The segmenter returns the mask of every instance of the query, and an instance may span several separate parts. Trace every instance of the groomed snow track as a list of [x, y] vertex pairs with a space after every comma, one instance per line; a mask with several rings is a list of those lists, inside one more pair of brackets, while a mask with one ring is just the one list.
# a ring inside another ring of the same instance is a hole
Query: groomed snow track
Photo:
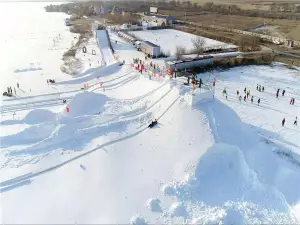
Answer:
[[[52, 171], [57, 169], [67, 164], [85, 156], [94, 152], [104, 147], [126, 140], [135, 136], [139, 134], [148, 129], [148, 127], [144, 127], [136, 132], [126, 136], [105, 143], [97, 147], [86, 152], [76, 156], [72, 158], [49, 168], [34, 172], [32, 172], [1, 182], [0, 185], [0, 193], [10, 190], [12, 187], [30, 183], [30, 179]], [[163, 111], [159, 117], [156, 117], [159, 119], [166, 114], [175, 103], [179, 100], [181, 96], [179, 95], [176, 99], [172, 101], [170, 105]]]

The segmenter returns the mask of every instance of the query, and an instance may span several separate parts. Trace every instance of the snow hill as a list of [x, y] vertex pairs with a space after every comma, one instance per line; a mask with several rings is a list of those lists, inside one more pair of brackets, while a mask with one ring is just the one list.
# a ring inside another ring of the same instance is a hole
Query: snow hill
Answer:
[[[127, 60], [123, 67], [116, 63], [67, 79], [63, 75], [56, 84], [46, 85], [43, 91], [36, 90], [27, 95], [3, 100], [1, 108], [0, 194], [1, 208], [0, 220], [4, 223], [47, 223], [51, 224], [72, 223], [111, 223], [152, 224], [156, 223], [197, 224], [300, 224], [300, 188], [299, 126], [292, 125], [295, 117], [300, 115], [299, 71], [290, 70], [280, 64], [269, 66], [251, 66], [200, 74], [205, 84], [210, 85], [213, 79], [217, 80], [214, 98], [191, 106], [184, 100], [185, 94], [191, 92], [193, 88], [183, 85], [184, 78], [154, 80], [142, 75], [130, 67], [131, 57], [140, 57], [141, 53], [129, 47], [128, 42], [111, 43], [121, 60]], [[245, 87], [250, 90], [255, 100], [251, 104], [250, 99], [240, 102], [236, 93], [238, 89], [242, 95]], [[105, 61], [114, 60], [114, 56], [106, 50], [108, 45], [102, 45], [100, 40], [101, 56]], [[286, 89], [286, 96], [275, 97], [276, 88]], [[150, 130], [148, 126], [153, 119], [158, 119], [158, 124]], [[257, 84], [265, 85], [265, 92], [256, 91]], [[287, 121], [285, 127], [280, 126], [283, 116]], [[227, 99], [221, 93], [225, 87], [228, 93]], [[295, 105], [288, 104], [291, 97], [295, 97]], [[21, 83], [21, 87], [27, 90], [32, 87]], [[258, 97], [262, 103], [257, 104]], [[110, 34], [112, 39], [118, 38]]]

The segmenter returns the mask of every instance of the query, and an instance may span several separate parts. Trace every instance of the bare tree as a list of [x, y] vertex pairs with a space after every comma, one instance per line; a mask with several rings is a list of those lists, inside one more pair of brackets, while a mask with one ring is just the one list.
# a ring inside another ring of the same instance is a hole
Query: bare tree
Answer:
[[192, 42], [194, 47], [194, 51], [196, 52], [198, 56], [204, 52], [204, 48], [206, 41], [206, 39], [202, 37], [198, 36], [194, 38], [193, 37]]
[[177, 60], [183, 59], [182, 58], [182, 56], [186, 53], [186, 49], [182, 46], [176, 46], [176, 50], [175, 55]]

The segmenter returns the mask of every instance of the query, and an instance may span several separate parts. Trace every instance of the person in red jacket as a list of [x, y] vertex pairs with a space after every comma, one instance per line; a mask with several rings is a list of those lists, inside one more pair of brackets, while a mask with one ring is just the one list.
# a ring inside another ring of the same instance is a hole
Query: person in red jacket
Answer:
[[285, 118], [283, 118], [282, 123], [283, 128], [285, 124]]

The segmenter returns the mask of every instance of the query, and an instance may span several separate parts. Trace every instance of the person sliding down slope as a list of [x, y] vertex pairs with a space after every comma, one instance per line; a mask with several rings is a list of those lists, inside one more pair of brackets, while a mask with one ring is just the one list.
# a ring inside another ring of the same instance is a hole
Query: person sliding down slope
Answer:
[[157, 123], [157, 119], [155, 119], [155, 120], [151, 122], [148, 126], [148, 128], [150, 128], [154, 127]]

